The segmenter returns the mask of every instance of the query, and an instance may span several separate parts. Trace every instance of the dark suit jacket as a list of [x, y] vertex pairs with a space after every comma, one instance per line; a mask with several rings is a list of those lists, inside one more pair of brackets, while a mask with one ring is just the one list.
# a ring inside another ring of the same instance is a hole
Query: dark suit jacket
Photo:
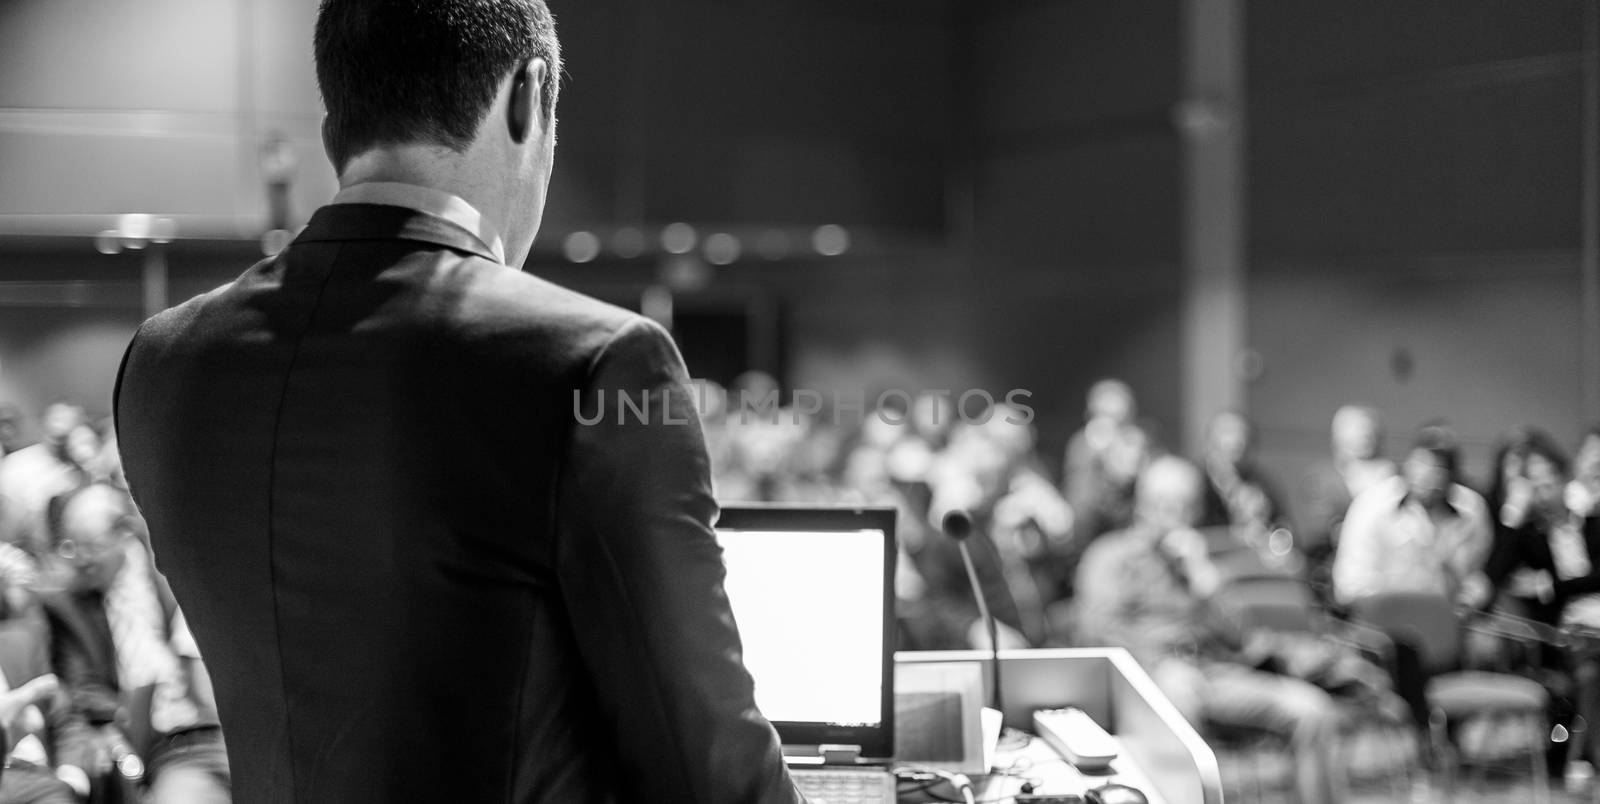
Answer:
[[51, 664], [73, 703], [73, 709], [92, 724], [112, 722], [119, 705], [120, 690], [116, 653], [102, 597], [59, 590], [41, 595], [40, 600], [51, 629]]
[[[1537, 523], [1531, 522], [1518, 529], [1500, 528], [1484, 571], [1497, 591], [1504, 585], [1514, 571], [1523, 568], [1548, 571], [1556, 578], [1554, 558], [1547, 534]], [[1600, 592], [1600, 517], [1590, 516], [1583, 521], [1583, 535], [1591, 566], [1590, 572], [1583, 577], [1555, 580], [1554, 585], [1554, 598], [1549, 602], [1528, 601], [1530, 616], [1550, 624], [1556, 624], [1566, 603], [1576, 597]]]
[[[784, 802], [796, 800], [773, 729], [756, 709], [723, 585], [706, 454], [681, 359], [666, 332], [651, 321], [501, 266], [472, 234], [441, 219], [390, 205], [336, 205], [321, 209], [291, 247], [227, 285], [153, 318], [140, 329], [124, 360], [115, 405], [127, 480], [149, 524], [157, 562], [170, 579], [214, 678], [238, 802]], [[617, 415], [618, 392], [649, 399], [649, 424]], [[578, 398], [586, 419], [603, 403], [607, 413], [594, 425], [578, 424]]]

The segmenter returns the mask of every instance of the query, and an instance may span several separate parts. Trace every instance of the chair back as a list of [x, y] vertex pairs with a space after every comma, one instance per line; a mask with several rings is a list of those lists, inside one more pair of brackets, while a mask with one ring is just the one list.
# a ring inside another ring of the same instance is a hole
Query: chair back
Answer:
[[1218, 612], [1242, 632], [1261, 630], [1296, 633], [1311, 633], [1315, 631], [1315, 609], [1314, 598], [1308, 586], [1299, 579], [1282, 575], [1258, 575], [1236, 578], [1223, 585], [1213, 596], [1212, 601]]
[[1215, 556], [1248, 546], [1237, 538], [1230, 526], [1226, 525], [1199, 527], [1196, 531], [1203, 537], [1206, 542], [1209, 554]]
[[1443, 595], [1419, 592], [1391, 592], [1375, 594], [1355, 601], [1350, 607], [1353, 620], [1381, 631], [1398, 644], [1410, 646], [1416, 653], [1422, 671], [1429, 676], [1460, 669], [1463, 645], [1461, 624], [1451, 601]]
[[0, 670], [13, 688], [51, 671], [48, 649], [48, 627], [35, 612], [19, 616], [0, 620]]

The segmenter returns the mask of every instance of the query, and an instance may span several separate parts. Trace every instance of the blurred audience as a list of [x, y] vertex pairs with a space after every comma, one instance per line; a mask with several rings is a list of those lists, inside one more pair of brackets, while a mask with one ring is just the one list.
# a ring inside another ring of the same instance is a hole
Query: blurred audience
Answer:
[[[1342, 698], [1355, 691], [1387, 712], [1399, 706], [1382, 672], [1329, 641], [1248, 632], [1218, 613], [1211, 597], [1234, 578], [1264, 573], [1300, 579], [1341, 605], [1386, 590], [1447, 594], [1469, 611], [1525, 616], [1564, 636], [1556, 669], [1587, 723], [1600, 721], [1600, 427], [1586, 433], [1571, 461], [1549, 435], [1532, 428], [1515, 429], [1497, 447], [1483, 496], [1468, 488], [1455, 435], [1441, 424], [1422, 427], [1399, 467], [1384, 454], [1382, 416], [1370, 407], [1346, 405], [1332, 416], [1331, 453], [1306, 475], [1306, 508], [1292, 520], [1278, 484], [1257, 457], [1254, 423], [1236, 411], [1221, 411], [1208, 425], [1197, 464], [1166, 456], [1156, 423], [1139, 418], [1134, 391], [1118, 379], [1101, 380], [1088, 390], [1084, 424], [1069, 440], [1058, 482], [1040, 457], [1032, 410], [1001, 403], [963, 409], [949, 393], [887, 394], [854, 415], [789, 399], [773, 377], [752, 371], [728, 387], [698, 382], [700, 414], [719, 500], [890, 506], [899, 511], [900, 569], [896, 579], [902, 646], [907, 649], [983, 648], [988, 642], [958, 550], [940, 531], [944, 514], [960, 508], [975, 522], [970, 545], [982, 594], [998, 621], [1001, 647], [1107, 644], [1128, 647], [1185, 713], [1205, 728], [1243, 727], [1280, 734], [1293, 746], [1301, 801], [1333, 801], [1329, 751]], [[0, 637], [0, 722], [12, 747], [0, 785], [0, 802], [70, 802], [121, 785], [150, 803], [228, 801], [226, 757], [203, 662], [149, 553], [141, 519], [128, 501], [110, 423], [93, 423], [78, 404], [58, 401], [40, 415], [35, 445], [21, 409], [0, 402], [0, 633], [12, 629], [21, 641]], [[1574, 761], [1594, 763], [1596, 745], [1574, 740]]]
[[165, 583], [152, 563], [142, 522], [126, 492], [109, 423], [96, 427], [78, 405], [61, 401], [46, 408], [39, 421], [40, 442], [24, 447], [20, 441], [25, 423], [15, 406], [0, 410], [0, 434], [8, 452], [0, 459], [0, 687], [0, 703], [26, 696], [30, 706], [2, 721], [10, 748], [0, 783], [0, 802], [144, 801], [153, 804], [204, 804], [230, 801], [226, 756], [203, 662]]
[[1189, 721], [1204, 726], [1238, 727], [1278, 734], [1287, 739], [1296, 759], [1296, 787], [1302, 804], [1339, 801], [1332, 782], [1332, 754], [1340, 717], [1337, 701], [1313, 680], [1365, 683], [1372, 694], [1384, 695], [1383, 673], [1310, 637], [1295, 641], [1241, 633], [1208, 604], [1225, 579], [1209, 558], [1206, 539], [1195, 530], [1202, 512], [1206, 481], [1195, 467], [1180, 459], [1165, 456], [1152, 462], [1138, 480], [1133, 526], [1098, 539], [1082, 559], [1077, 586], [1079, 639], [1086, 644], [1119, 646], [1130, 650]]
[[1575, 493], [1567, 457], [1552, 437], [1541, 431], [1528, 428], [1510, 448], [1507, 462], [1516, 468], [1506, 479], [1498, 516], [1502, 529], [1496, 539], [1486, 572], [1492, 590], [1502, 593], [1516, 609], [1532, 618], [1553, 625], [1567, 618], [1580, 619], [1600, 628], [1600, 524], [1593, 501]]

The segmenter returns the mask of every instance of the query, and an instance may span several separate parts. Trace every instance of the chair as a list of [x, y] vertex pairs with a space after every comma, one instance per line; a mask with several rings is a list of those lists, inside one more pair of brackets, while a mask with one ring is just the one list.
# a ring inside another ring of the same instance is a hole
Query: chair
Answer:
[[1295, 576], [1290, 569], [1270, 560], [1255, 547], [1241, 540], [1233, 530], [1226, 526], [1215, 526], [1200, 529], [1199, 533], [1205, 540], [1211, 562], [1224, 582], [1263, 576], [1282, 578]]
[[[1212, 596], [1212, 606], [1242, 633], [1266, 631], [1287, 634], [1307, 634], [1348, 646], [1370, 656], [1384, 649], [1361, 643], [1350, 637], [1336, 632], [1333, 621], [1317, 608], [1312, 590], [1301, 580], [1285, 575], [1270, 573], [1237, 577], [1226, 583]], [[1347, 753], [1344, 743], [1369, 728], [1381, 740], [1385, 755], [1400, 758], [1400, 774], [1389, 774], [1392, 791], [1396, 797], [1404, 796], [1410, 786], [1411, 766], [1408, 760], [1412, 744], [1408, 727], [1370, 706], [1355, 701], [1341, 701], [1342, 738], [1336, 749], [1340, 754]], [[1257, 773], [1253, 786], [1258, 801], [1263, 791], [1259, 776], [1263, 765], [1263, 753], [1270, 750], [1282, 751], [1282, 742], [1257, 733], [1231, 728], [1212, 728], [1212, 735], [1225, 744], [1249, 753]], [[1347, 792], [1351, 784], [1347, 763], [1335, 761], [1335, 785]], [[1373, 655], [1374, 660], [1382, 661], [1381, 655]]]
[[[1433, 747], [1444, 761], [1445, 789], [1451, 795], [1460, 761], [1451, 736], [1453, 729], [1469, 717], [1487, 717], [1492, 723], [1532, 721], [1529, 749], [1536, 802], [1551, 801], [1546, 765], [1543, 724], [1550, 697], [1542, 685], [1528, 678], [1504, 672], [1488, 672], [1466, 668], [1464, 636], [1468, 629], [1447, 597], [1426, 593], [1381, 593], [1356, 601], [1351, 607], [1352, 621], [1387, 635], [1394, 643], [1415, 652], [1417, 678], [1396, 678], [1402, 686], [1420, 686], [1427, 709], [1427, 723]], [[1521, 641], [1533, 636], [1509, 622], [1500, 627], [1474, 626], [1470, 629]]]
[[[1600, 683], [1593, 675], [1600, 660], [1600, 628], [1576, 624], [1568, 624], [1557, 631], [1551, 642], [1562, 651], [1566, 665], [1573, 674], [1576, 685], [1596, 685], [1587, 688], [1592, 692]], [[1566, 732], [1567, 742], [1563, 758], [1563, 768], [1570, 770], [1575, 762], [1588, 760], [1591, 742], [1596, 739], [1593, 732], [1600, 727], [1600, 723], [1590, 722], [1580, 702]], [[1567, 779], [1568, 791], [1575, 792], [1584, 785], [1582, 777]], [[1592, 787], [1593, 801], [1600, 804], [1600, 786], [1591, 779], [1587, 782]]]
[[[1224, 577], [1229, 579], [1213, 594], [1211, 602], [1217, 613], [1243, 632], [1262, 628], [1295, 631], [1310, 627], [1310, 614], [1288, 578], [1276, 578], [1224, 571]], [[1236, 771], [1237, 786], [1233, 788], [1241, 800], [1261, 802], [1266, 800], [1267, 787], [1264, 783], [1268, 755], [1282, 755], [1286, 749], [1282, 737], [1266, 731], [1225, 724], [1207, 723], [1206, 728], [1208, 741], [1244, 758], [1251, 770], [1248, 774]], [[1215, 552], [1213, 563], [1221, 556], [1255, 553], [1234, 544]]]

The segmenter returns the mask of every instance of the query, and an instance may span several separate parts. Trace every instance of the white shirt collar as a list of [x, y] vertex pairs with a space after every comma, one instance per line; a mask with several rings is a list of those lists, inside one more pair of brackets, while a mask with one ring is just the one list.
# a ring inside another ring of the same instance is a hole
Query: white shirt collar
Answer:
[[437, 189], [401, 182], [372, 181], [354, 184], [339, 191], [329, 203], [336, 204], [377, 204], [403, 207], [446, 220], [466, 230], [478, 238], [503, 265], [506, 259], [503, 239], [492, 223], [467, 201], [453, 194]]

